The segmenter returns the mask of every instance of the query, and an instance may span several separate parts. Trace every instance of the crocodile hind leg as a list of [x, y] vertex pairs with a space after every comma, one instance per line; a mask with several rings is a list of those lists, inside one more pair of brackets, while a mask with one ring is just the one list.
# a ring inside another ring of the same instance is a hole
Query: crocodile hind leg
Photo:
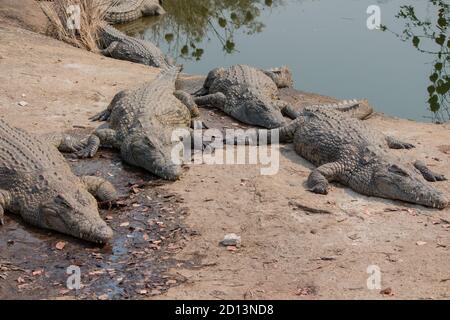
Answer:
[[429, 169], [424, 162], [420, 161], [415, 161], [414, 166], [415, 168], [420, 171], [420, 172], [426, 180], [430, 182], [443, 181], [447, 180], [445, 176], [441, 174], [436, 173]]
[[310, 191], [315, 193], [327, 195], [331, 187], [330, 186], [329, 181], [331, 181], [336, 177], [340, 170], [341, 165], [336, 162], [332, 163], [329, 163], [321, 166], [313, 170], [308, 178], [307, 184]]
[[74, 135], [66, 134], [53, 134], [49, 135], [44, 135], [43, 139], [56, 147], [60, 151], [66, 153], [74, 153], [78, 152], [87, 146], [88, 140], [85, 138], [81, 138]]
[[11, 202], [11, 196], [9, 192], [4, 190], [1, 190], [0, 188], [0, 225], [4, 225], [4, 212], [9, 206]]
[[101, 145], [106, 145], [116, 147], [116, 131], [108, 128], [103, 129], [99, 129], [93, 134], [89, 138], [86, 147], [76, 153], [78, 157], [83, 158], [91, 158], [96, 154], [98, 150]]
[[107, 121], [109, 118], [115, 106], [117, 105], [118, 101], [125, 97], [129, 94], [129, 90], [122, 90], [116, 94], [106, 110], [103, 111], [90, 118], [89, 119], [89, 120], [94, 121]]
[[416, 147], [414, 145], [409, 143], [403, 142], [391, 136], [387, 136], [386, 139], [389, 148], [394, 149], [411, 149]]
[[188, 108], [190, 112], [192, 117], [199, 117], [200, 113], [197, 105], [193, 97], [188, 93], [184, 91], [178, 90], [174, 92], [174, 96], [179, 100]]
[[92, 176], [84, 176], [80, 179], [86, 187], [88, 191], [98, 199], [103, 202], [109, 202], [117, 200], [117, 192], [114, 186], [108, 181], [100, 177]]
[[219, 92], [211, 94], [194, 98], [194, 102], [199, 106], [203, 106], [207, 105], [211, 106], [216, 107], [221, 110], [223, 110], [225, 106], [226, 102], [226, 97], [223, 93]]

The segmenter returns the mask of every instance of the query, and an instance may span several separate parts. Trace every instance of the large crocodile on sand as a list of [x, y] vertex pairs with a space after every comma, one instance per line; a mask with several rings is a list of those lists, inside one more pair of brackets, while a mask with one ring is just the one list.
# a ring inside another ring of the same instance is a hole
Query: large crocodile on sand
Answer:
[[154, 16], [161, 15], [165, 13], [165, 11], [158, 0], [110, 0], [111, 4], [107, 11], [106, 18], [107, 21], [113, 24], [117, 24], [124, 23], [136, 20], [144, 16]]
[[184, 92], [175, 90], [175, 83], [180, 71], [177, 66], [163, 71], [155, 80], [141, 85], [138, 89], [122, 91], [115, 96], [107, 109], [101, 113], [93, 117], [92, 120], [109, 121], [104, 125], [99, 127], [91, 137], [88, 146], [77, 154], [81, 157], [90, 157], [94, 156], [100, 145], [111, 146], [121, 151], [122, 159], [129, 164], [143, 168], [156, 175], [168, 180], [175, 180], [179, 178], [182, 172], [181, 166], [172, 160], [172, 151], [174, 144], [171, 140], [174, 129], [189, 128], [191, 124], [191, 117], [200, 115], [198, 109], [191, 95]]
[[[363, 121], [356, 120], [337, 110], [320, 106], [306, 107], [296, 119], [286, 126], [275, 130], [281, 142], [293, 141], [296, 152], [303, 157], [318, 167], [311, 172], [307, 184], [311, 191], [320, 194], [328, 194], [330, 187], [329, 182], [336, 181], [350, 187], [355, 191], [365, 195], [405, 201], [430, 207], [442, 209], [448, 205], [448, 200], [444, 194], [425, 183], [419, 173], [428, 181], [432, 182], [445, 180], [445, 176], [432, 172], [421, 160], [411, 164], [387, 152], [387, 148], [396, 149], [409, 149], [415, 147], [411, 144], [402, 142], [392, 137], [383, 135], [368, 128]], [[259, 139], [262, 133], [268, 134], [268, 142], [275, 131], [259, 129], [257, 133], [257, 137], [247, 138], [247, 143], [255, 143], [255, 138]], [[240, 141], [246, 141], [241, 136]]]
[[37, 138], [19, 129], [12, 127], [0, 118], [0, 224], [3, 224], [3, 215], [5, 211], [21, 215], [24, 221], [35, 226], [56, 231], [86, 240], [98, 243], [104, 243], [111, 239], [113, 234], [112, 230], [101, 218], [99, 214], [96, 200], [91, 193], [103, 201], [110, 201], [116, 199], [116, 192], [113, 186], [103, 178], [87, 176], [79, 178], [74, 175], [65, 160], [56, 148], [66, 151], [77, 151], [85, 145], [80, 141], [67, 135], [53, 136], [50, 143], [44, 139]]
[[[218, 108], [236, 119], [248, 124], [255, 125], [271, 129], [281, 127], [287, 124], [284, 116], [293, 119], [297, 116], [297, 112], [286, 102], [281, 100], [278, 93], [278, 88], [283, 88], [292, 87], [293, 83], [291, 72], [286, 67], [263, 70], [246, 65], [235, 65], [226, 69], [220, 68], [212, 70], [208, 75], [204, 83], [203, 88], [196, 92], [195, 102], [200, 106], [205, 105], [210, 105]], [[357, 100], [345, 102], [345, 105], [339, 105], [340, 109], [346, 111], [351, 108], [355, 113], [355, 117], [362, 119], [370, 115], [373, 111], [371, 107], [366, 103]]]
[[174, 61], [168, 57], [156, 46], [151, 42], [135, 38], [128, 36], [107, 23], [103, 23], [99, 29], [99, 46], [103, 55], [117, 59], [124, 60], [160, 68], [167, 69], [174, 65]]

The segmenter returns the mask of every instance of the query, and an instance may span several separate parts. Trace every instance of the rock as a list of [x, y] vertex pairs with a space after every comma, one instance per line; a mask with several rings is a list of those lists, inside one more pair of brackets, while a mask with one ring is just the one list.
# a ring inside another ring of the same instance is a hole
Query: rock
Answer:
[[241, 243], [241, 237], [233, 233], [232, 234], [228, 234], [224, 236], [224, 239], [219, 243], [223, 246], [227, 247], [232, 246], [239, 247]]
[[19, 104], [18, 105], [22, 107], [25, 107], [29, 104], [25, 101], [21, 101], [17, 103]]
[[380, 294], [389, 296], [393, 296], [394, 294], [392, 288], [388, 287], [389, 288], [386, 288], [380, 291]]
[[62, 250], [65, 248], [66, 244], [64, 241], [61, 241], [57, 243], [56, 244], [55, 246], [57, 248], [55, 249]]

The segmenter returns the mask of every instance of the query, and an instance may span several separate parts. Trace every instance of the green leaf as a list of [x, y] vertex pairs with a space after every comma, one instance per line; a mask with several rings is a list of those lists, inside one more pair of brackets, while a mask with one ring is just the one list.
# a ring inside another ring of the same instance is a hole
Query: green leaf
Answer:
[[170, 33], [169, 33], [165, 35], [165, 40], [170, 43], [171, 42], [174, 40], [174, 34]]
[[430, 77], [429, 79], [434, 83], [435, 82], [436, 82], [439, 77], [437, 73], [433, 73]]
[[227, 24], [227, 21], [223, 18], [219, 18], [218, 21], [220, 27], [225, 28]]
[[273, 4], [273, 0], [265, 0], [265, 5], [271, 7]]
[[446, 38], [447, 37], [443, 34], [442, 34], [437, 38], [435, 39], [436, 43], [442, 46], [444, 45]]
[[416, 47], [418, 47], [420, 43], [420, 39], [416, 36], [414, 36], [412, 40], [414, 47], [418, 48]]
[[439, 100], [437, 95], [435, 94], [431, 96], [428, 101], [430, 104], [434, 103], [438, 103], [438, 99]]
[[234, 51], [235, 47], [235, 43], [231, 40], [227, 40], [225, 45], [224, 48], [227, 53], [232, 53]]
[[445, 95], [449, 92], [450, 88], [450, 81], [447, 80], [445, 83], [443, 80], [439, 80], [438, 83], [438, 87], [436, 88], [436, 92], [441, 95]]
[[428, 87], [427, 90], [430, 96], [434, 93], [436, 89], [434, 89], [436, 88], [432, 85]]
[[444, 17], [440, 17], [437, 22], [439, 26], [443, 28], [447, 26], [447, 21]]
[[435, 70], [440, 71], [442, 70], [443, 66], [443, 64], [439, 62], [437, 63], [436, 63], [434, 67], [435, 67]]
[[432, 102], [434, 103], [430, 103], [430, 110], [433, 112], [438, 112], [440, 110], [440, 106], [439, 102]]
[[189, 52], [189, 47], [186, 45], [182, 47], [181, 52], [182, 55], [187, 55]]

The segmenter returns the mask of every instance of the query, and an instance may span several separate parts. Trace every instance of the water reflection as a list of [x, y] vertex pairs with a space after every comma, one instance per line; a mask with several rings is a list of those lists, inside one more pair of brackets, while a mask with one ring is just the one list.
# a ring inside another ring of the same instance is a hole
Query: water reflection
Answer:
[[265, 26], [259, 19], [262, 10], [279, 6], [284, 0], [164, 0], [163, 5], [168, 14], [158, 18], [146, 18], [121, 27], [122, 30], [131, 35], [147, 39], [160, 46], [164, 42], [171, 56], [178, 58], [200, 60], [204, 54], [203, 41], [214, 38], [219, 40], [225, 53], [230, 54], [238, 50], [234, 37], [235, 33], [239, 30], [249, 35], [262, 32]]
[[448, 36], [448, 30], [450, 22], [450, 6], [446, 1], [438, 0], [428, 0], [429, 4], [429, 10], [431, 17], [424, 18], [419, 16], [415, 7], [411, 5], [402, 6], [396, 18], [404, 22], [404, 28], [402, 32], [392, 30], [387, 26], [383, 26], [382, 30], [392, 32], [403, 41], [410, 41], [413, 47], [425, 54], [429, 54], [433, 57], [432, 68], [429, 78], [430, 83], [427, 89], [429, 97], [428, 101], [429, 108], [433, 115], [433, 121], [438, 122], [450, 121], [450, 99], [449, 95], [450, 85], [450, 57], [449, 53], [450, 49], [450, 40]]

